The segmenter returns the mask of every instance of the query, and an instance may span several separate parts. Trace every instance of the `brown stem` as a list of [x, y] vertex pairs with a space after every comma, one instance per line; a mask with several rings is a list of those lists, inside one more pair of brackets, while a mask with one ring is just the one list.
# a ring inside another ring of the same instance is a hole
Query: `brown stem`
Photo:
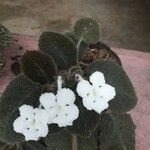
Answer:
[[77, 136], [74, 134], [72, 134], [72, 150], [77, 150]]

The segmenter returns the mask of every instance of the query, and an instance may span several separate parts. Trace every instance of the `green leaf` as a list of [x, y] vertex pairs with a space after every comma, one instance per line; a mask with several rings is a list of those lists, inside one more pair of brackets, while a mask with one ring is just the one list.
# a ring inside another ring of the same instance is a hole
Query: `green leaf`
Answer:
[[65, 35], [57, 34], [59, 33], [49, 32], [43, 32], [43, 33], [40, 37], [39, 42], [39, 46], [40, 50], [41, 50], [47, 53], [52, 56], [56, 63], [58, 68], [61, 69], [68, 69], [72, 66], [76, 65], [76, 55], [77, 51], [75, 46]]
[[11, 72], [16, 76], [20, 74], [21, 72], [20, 63], [16, 61], [17, 62], [14, 62], [11, 66]]
[[108, 114], [104, 115], [101, 121], [101, 123], [99, 127], [99, 137], [100, 147], [99, 145], [100, 150], [135, 150], [135, 126], [129, 114], [118, 115], [116, 114]]
[[19, 134], [16, 133], [13, 129], [13, 123], [15, 119], [19, 116], [19, 107], [25, 104], [35, 106], [39, 103], [39, 97], [41, 94], [41, 86], [34, 84], [25, 78], [24, 75], [21, 74], [13, 80], [11, 82], [6, 89], [0, 98], [0, 139], [6, 143], [8, 143], [12, 144], [16, 142], [22, 141], [24, 139], [23, 135]]
[[47, 150], [47, 148], [38, 142], [32, 141], [28, 141], [30, 142], [24, 142], [22, 145], [22, 150]]
[[97, 148], [95, 140], [94, 140], [90, 138], [84, 138], [78, 137], [78, 141], [77, 139], [78, 143], [78, 150], [96, 150]]
[[51, 135], [50, 134], [45, 138], [47, 146], [48, 146], [48, 150], [54, 150], [52, 149], [56, 150], [54, 149], [59, 150], [71, 150], [72, 148], [71, 149], [72, 145], [71, 140], [71, 135], [69, 135], [69, 133], [65, 131], [61, 131], [63, 132], [56, 133]]
[[7, 144], [1, 141], [0, 142], [0, 150], [6, 150]]
[[0, 54], [0, 70], [2, 70], [4, 68], [5, 64], [5, 62], [3, 58], [1, 52]]
[[134, 87], [133, 87], [131, 82], [127, 75], [121, 66], [114, 62], [110, 61], [101, 61], [99, 60], [92, 63], [91, 64], [87, 70], [87, 73], [89, 77], [93, 72], [98, 71], [102, 72], [103, 73], [105, 77], [106, 83], [111, 85], [111, 86], [115, 87], [116, 93], [116, 95], [114, 99], [110, 101], [109, 102], [110, 107], [109, 107], [112, 111], [117, 112], [126, 112], [134, 108], [137, 103], [137, 98], [135, 92]]
[[[81, 60], [83, 58], [84, 54], [88, 52], [89, 49], [88, 44], [87, 44], [82, 41], [79, 47], [79, 53], [78, 51], [79, 60]], [[69, 40], [73, 43], [74, 43], [75, 46], [77, 46], [78, 40], [74, 35], [74, 34], [70, 32], [67, 32], [63, 34], [67, 37], [68, 37]]]
[[[72, 148], [72, 135], [65, 131], [62, 131], [62, 132], [51, 135], [48, 135], [46, 138], [46, 142], [48, 146], [48, 150], [71, 150]], [[85, 138], [77, 136], [77, 149], [80, 150], [96, 150], [96, 144], [94, 140], [92, 139]]]
[[73, 31], [75, 35], [78, 39], [82, 38], [85, 43], [89, 44], [93, 44], [98, 42], [100, 38], [100, 29], [99, 24], [95, 19], [91, 18], [82, 18], [80, 19], [75, 23]]
[[42, 84], [48, 83], [52, 83], [50, 82], [54, 81], [54, 77], [56, 74], [56, 68], [52, 58], [48, 55], [42, 52], [36, 51], [27, 51], [23, 56], [21, 62], [21, 67], [23, 74], [31, 80], [31, 81]]
[[1, 47], [5, 48], [10, 46], [13, 42], [13, 36], [11, 32], [6, 28], [2, 25], [0, 23], [0, 47]]
[[80, 135], [86, 137], [92, 136], [92, 135], [94, 132], [96, 128], [99, 124], [100, 120], [100, 115], [94, 111], [90, 111], [86, 109], [83, 105], [82, 101], [79, 97], [76, 101], [76, 105], [78, 106], [80, 114], [79, 112], [79, 116], [78, 119], [74, 121], [73, 126], [69, 127], [68, 127], [70, 131], [74, 134]]

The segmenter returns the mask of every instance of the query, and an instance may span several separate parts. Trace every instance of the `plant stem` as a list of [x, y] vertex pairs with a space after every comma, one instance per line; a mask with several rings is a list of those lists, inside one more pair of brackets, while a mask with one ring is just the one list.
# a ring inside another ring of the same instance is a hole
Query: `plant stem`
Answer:
[[72, 135], [72, 150], [77, 150], [77, 135], [73, 134]]
[[82, 35], [78, 42], [76, 47], [77, 49], [77, 53], [76, 62], [78, 67], [80, 67], [79, 62], [79, 51], [80, 45], [83, 39], [83, 37]]
[[42, 104], [40, 103], [38, 108], [41, 109], [42, 108]]

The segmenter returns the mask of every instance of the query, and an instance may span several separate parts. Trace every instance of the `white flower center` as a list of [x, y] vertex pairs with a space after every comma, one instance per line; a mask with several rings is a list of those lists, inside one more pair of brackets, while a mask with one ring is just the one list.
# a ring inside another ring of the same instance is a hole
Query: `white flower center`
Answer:
[[32, 119], [30, 123], [30, 125], [33, 129], [34, 128], [37, 126], [37, 123], [35, 119]]
[[91, 91], [87, 94], [87, 96], [91, 96], [99, 98], [102, 98], [102, 96], [100, 96], [99, 92], [99, 88], [101, 87], [95, 86], [94, 86]]
[[58, 112], [63, 111], [63, 109], [61, 105], [57, 105], [56, 108], [57, 113]]

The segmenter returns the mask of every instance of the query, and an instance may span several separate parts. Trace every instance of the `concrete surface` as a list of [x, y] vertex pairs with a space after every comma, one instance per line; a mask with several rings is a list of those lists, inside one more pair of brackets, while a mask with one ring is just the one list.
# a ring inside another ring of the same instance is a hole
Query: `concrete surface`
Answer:
[[[136, 107], [130, 112], [135, 123], [137, 127], [136, 130], [136, 150], [150, 150], [150, 141], [149, 143], [150, 137], [150, 53], [133, 51], [131, 50], [114, 48], [112, 49], [118, 54], [121, 59], [124, 68], [132, 82], [135, 88], [138, 98], [138, 103]], [[18, 42], [14, 44], [11, 48], [7, 49], [4, 54], [5, 58], [7, 61], [6, 67], [1, 71], [0, 72], [0, 93], [3, 93], [2, 92], [9, 83], [11, 79], [15, 78], [14, 77], [10, 70], [10, 66], [12, 63], [12, 59], [11, 61], [10, 57], [17, 55], [23, 54], [26, 50], [31, 49], [38, 49], [37, 44], [38, 46], [38, 42], [37, 38], [30, 37], [26, 36], [22, 36], [16, 35], [15, 39], [18, 39]], [[20, 50], [18, 46], [23, 45], [24, 49]]]
[[142, 51], [150, 51], [150, 38], [149, 34], [150, 28], [150, 0], [0, 0], [0, 23], [6, 26], [14, 33], [18, 33], [39, 36], [43, 30], [50, 30], [59, 32], [63, 32], [67, 30], [70, 30], [74, 22], [81, 17], [86, 17], [88, 16], [93, 17], [99, 20], [101, 24], [102, 32], [102, 42], [114, 47], [119, 47], [123, 48], [134, 49]]

